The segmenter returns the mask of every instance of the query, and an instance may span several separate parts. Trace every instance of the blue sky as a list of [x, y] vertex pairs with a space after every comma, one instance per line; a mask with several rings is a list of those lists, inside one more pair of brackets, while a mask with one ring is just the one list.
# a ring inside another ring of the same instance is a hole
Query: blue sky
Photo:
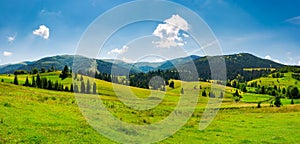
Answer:
[[[300, 53], [299, 49], [300, 43], [300, 1], [292, 0], [288, 1], [280, 0], [209, 0], [174, 0], [173, 2], [180, 4], [190, 9], [198, 14], [207, 23], [214, 33], [222, 46], [222, 50], [224, 54], [229, 54], [245, 52], [254, 54], [262, 58], [266, 58], [286, 64], [300, 65]], [[75, 1], [67, 0], [63, 1], [53, 0], [33, 0], [29, 1], [9, 0], [1, 0], [0, 5], [0, 65], [5, 64], [36, 60], [43, 57], [48, 56], [67, 54], [75, 54], [77, 45], [82, 35], [86, 29], [95, 19], [106, 11], [125, 2], [124, 0], [79, 0]], [[137, 37], [153, 35], [158, 25], [163, 23], [153, 22], [146, 22], [143, 24], [137, 24], [127, 27], [111, 37], [106, 44], [102, 54], [98, 57], [105, 58], [112, 58], [114, 54], [121, 53], [125, 50], [130, 49], [127, 45], [135, 39], [136, 43], [140, 43], [141, 39], [136, 39]], [[196, 48], [192, 41], [187, 39], [186, 48], [191, 47]], [[184, 34], [180, 31], [183, 41], [179, 40], [177, 44], [184, 43], [185, 39]], [[156, 9], [155, 11], [163, 12], [168, 9]], [[148, 38], [144, 37], [145, 41]]]

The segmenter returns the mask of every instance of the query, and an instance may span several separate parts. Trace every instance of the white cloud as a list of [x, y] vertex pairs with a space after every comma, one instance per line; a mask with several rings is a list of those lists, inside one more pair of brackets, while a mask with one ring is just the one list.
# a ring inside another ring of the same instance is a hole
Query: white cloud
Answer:
[[49, 11], [46, 9], [42, 9], [39, 14], [39, 16], [61, 16], [61, 11]]
[[157, 47], [167, 48], [179, 46], [183, 46], [185, 43], [181, 37], [180, 37], [181, 35], [185, 37], [188, 36], [187, 34], [183, 35], [184, 34], [180, 34], [180, 30], [185, 31], [186, 31], [189, 29], [189, 25], [185, 19], [176, 14], [177, 15], [172, 15], [172, 17], [168, 19], [165, 20], [163, 24], [159, 24], [156, 28], [152, 34], [160, 38], [160, 41], [155, 42], [153, 43], [157, 44]]
[[8, 57], [13, 55], [12, 54], [11, 52], [4, 51], [3, 53], [3, 57], [4, 56]]
[[271, 56], [267, 55], [266, 54], [265, 59], [266, 59], [279, 63], [280, 63], [279, 60], [275, 59], [272, 59]]
[[107, 54], [115, 54], [119, 55], [124, 53], [127, 52], [129, 47], [126, 45], [125, 45], [120, 49], [116, 48], [108, 52]]
[[300, 16], [297, 16], [286, 20], [286, 22], [297, 25], [300, 25]]
[[13, 43], [16, 37], [17, 36], [11, 36], [7, 37], [8, 42]]
[[299, 59], [298, 64], [300, 67], [300, 61]]
[[48, 39], [50, 34], [49, 28], [44, 25], [40, 25], [39, 28], [39, 29], [34, 30], [33, 33], [35, 35], [40, 36], [45, 39]]

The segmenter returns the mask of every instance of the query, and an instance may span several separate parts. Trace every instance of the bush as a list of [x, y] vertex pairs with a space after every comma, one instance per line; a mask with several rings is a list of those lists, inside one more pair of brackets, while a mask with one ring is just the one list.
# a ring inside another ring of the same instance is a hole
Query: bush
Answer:
[[169, 85], [170, 88], [174, 88], [174, 81], [171, 81]]

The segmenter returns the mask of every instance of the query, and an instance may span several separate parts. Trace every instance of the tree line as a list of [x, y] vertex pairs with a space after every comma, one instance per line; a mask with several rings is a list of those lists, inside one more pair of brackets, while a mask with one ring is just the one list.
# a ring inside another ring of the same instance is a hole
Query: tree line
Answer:
[[[39, 88], [43, 89], [59, 91], [71, 92], [80, 93], [93, 94], [97, 94], [97, 86], [95, 82], [92, 85], [88, 79], [86, 85], [84, 81], [82, 78], [80, 85], [80, 90], [79, 87], [76, 83], [73, 87], [73, 85], [72, 83], [70, 87], [66, 86], [65, 86], [61, 83], [57, 81], [54, 82], [49, 79], [48, 79], [45, 77], [40, 77], [40, 76], [38, 73], [37, 76], [32, 78], [31, 82], [29, 82], [29, 79], [27, 75], [24, 85], [23, 83], [23, 86], [25, 86]], [[18, 77], [16, 74], [14, 78], [13, 84], [18, 85], [19, 85]]]

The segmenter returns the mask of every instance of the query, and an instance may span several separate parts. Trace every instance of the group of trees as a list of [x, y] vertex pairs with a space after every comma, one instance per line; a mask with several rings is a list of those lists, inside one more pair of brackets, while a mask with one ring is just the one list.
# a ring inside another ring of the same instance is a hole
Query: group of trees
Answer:
[[46, 69], [42, 67], [40, 70], [37, 68], [33, 68], [29, 71], [25, 70], [16, 70], [14, 73], [14, 75], [30, 74], [32, 74], [44, 73], [49, 72], [54, 72], [55, 70], [54, 66], [53, 66], [47, 70]]
[[78, 93], [93, 94], [97, 94], [97, 86], [95, 82], [94, 82], [92, 86], [91, 87], [90, 81], [88, 78], [86, 85], [84, 80], [81, 75], [80, 90], [79, 89], [79, 88], [77, 84], [74, 85], [74, 92]]
[[[143, 88], [149, 89], [150, 87], [156, 89], [162, 88], [166, 85], [169, 85], [170, 86], [168, 87], [174, 88], [174, 82], [172, 81], [168, 84], [168, 80], [173, 79], [178, 80], [179, 78], [179, 74], [178, 72], [174, 70], [175, 71], [165, 70], [167, 71], [158, 70], [156, 71], [151, 71], [147, 73], [145, 73], [131, 74], [129, 77], [129, 85], [131, 86]], [[155, 85], [156, 86], [150, 84], [154, 84], [154, 83], [149, 84], [150, 80], [155, 77], [160, 77], [165, 80], [166, 80], [165, 82], [161, 81], [155, 83]]]
[[[207, 97], [207, 95], [211, 98], [216, 98], [217, 97], [215, 93], [211, 92], [210, 92], [207, 94], [206, 90], [203, 90], [202, 92], [202, 96], [205, 97]], [[224, 93], [222, 92], [220, 92], [220, 94], [219, 98], [223, 98], [224, 97]]]
[[110, 74], [105, 73], [101, 73], [95, 72], [95, 78], [98, 79], [110, 82], [112, 82], [113, 79], [113, 82], [117, 83], [118, 82], [117, 77]]
[[273, 73], [272, 76], [272, 78], [280, 78], [284, 77], [284, 74], [282, 73]]
[[[65, 86], [57, 81], [54, 82], [49, 79], [48, 79], [45, 77], [40, 77], [40, 76], [38, 73], [36, 77], [33, 76], [30, 84], [28, 76], [27, 76], [24, 84], [22, 85], [25, 86], [34, 87], [44, 89], [60, 91], [74, 92], [73, 85], [71, 84], [70, 88], [67, 86]], [[18, 78], [16, 74], [13, 83], [17, 85], [19, 85]]]
[[300, 81], [300, 74], [298, 73], [294, 73], [292, 74], [292, 78], [293, 78]]
[[[72, 83], [70, 87], [66, 86], [65, 86], [57, 81], [53, 82], [51, 80], [44, 77], [40, 77], [40, 76], [38, 73], [36, 77], [32, 77], [31, 83], [30, 84], [28, 76], [27, 76], [24, 84], [22, 85], [25, 86], [34, 87], [44, 89], [60, 91], [73, 92], [79, 93], [93, 94], [97, 94], [97, 87], [95, 82], [91, 85], [89, 80], [87, 80], [87, 84], [86, 85], [82, 77], [80, 87], [80, 91], [77, 84], [74, 85], [74, 87]], [[19, 85], [18, 77], [16, 74], [13, 82], [14, 84]]]
[[72, 71], [72, 69], [69, 70], [68, 66], [66, 64], [65, 66], [61, 73], [59, 77], [60, 78], [63, 80], [68, 77], [71, 77]]
[[236, 79], [240, 82], [244, 82], [249, 81], [254, 79], [259, 78], [263, 76], [265, 76], [271, 73], [271, 70], [268, 68], [264, 69], [254, 70], [243, 70], [241, 74], [240, 72], [240, 77], [238, 73], [235, 78]]

